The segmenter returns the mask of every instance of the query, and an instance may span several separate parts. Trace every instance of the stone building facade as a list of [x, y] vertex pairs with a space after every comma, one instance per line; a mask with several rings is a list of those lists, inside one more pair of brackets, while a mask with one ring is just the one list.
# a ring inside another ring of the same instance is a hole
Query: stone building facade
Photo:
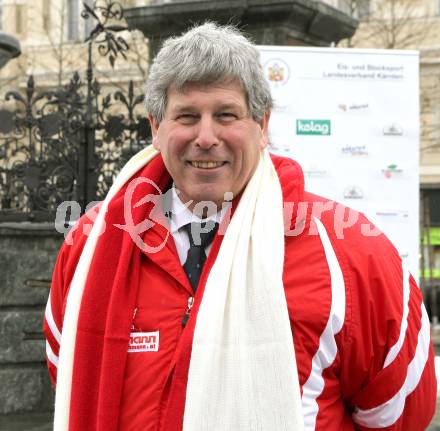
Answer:
[[[0, 0], [0, 28], [16, 37], [21, 42], [22, 54], [18, 58], [10, 62], [0, 73], [0, 94], [12, 87], [25, 87], [27, 76], [33, 74], [38, 88], [48, 88], [67, 83], [75, 71], [85, 72], [87, 65], [87, 45], [84, 41], [90, 34], [96, 23], [93, 19], [85, 19], [81, 16], [84, 2], [92, 7], [94, 0], [12, 0]], [[148, 68], [148, 43], [140, 32], [126, 32], [122, 34], [132, 48], [127, 53], [127, 60], [116, 61], [114, 68], [100, 55], [95, 45], [93, 51], [93, 63], [96, 77], [104, 84], [120, 86], [126, 85], [129, 80], [134, 80], [141, 87]], [[121, 0], [120, 4], [124, 7], [147, 3], [139, 0]]]

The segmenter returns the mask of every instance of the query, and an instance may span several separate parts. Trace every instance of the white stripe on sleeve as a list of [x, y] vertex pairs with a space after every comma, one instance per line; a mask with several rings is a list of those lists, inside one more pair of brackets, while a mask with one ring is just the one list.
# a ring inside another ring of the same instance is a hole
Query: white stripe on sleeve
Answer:
[[333, 363], [336, 357], [337, 351], [335, 336], [342, 329], [345, 317], [345, 286], [342, 271], [324, 226], [315, 216], [314, 218], [320, 238], [323, 245], [330, 273], [331, 281], [331, 290], [332, 300], [330, 313], [328, 322], [320, 338], [319, 347], [312, 360], [312, 367], [310, 376], [303, 386], [302, 404], [304, 417], [305, 430], [310, 431], [315, 430], [317, 416], [319, 409], [316, 399], [320, 396], [324, 388], [323, 371]]
[[408, 325], [409, 303], [410, 290], [409, 275], [409, 271], [402, 267], [403, 287], [403, 309], [402, 320], [400, 330], [399, 338], [396, 343], [392, 346], [387, 355], [384, 362], [383, 368], [385, 368], [394, 361], [400, 350], [403, 344]]
[[410, 395], [416, 388], [420, 380], [429, 356], [430, 334], [430, 328], [429, 319], [423, 303], [421, 304], [422, 318], [422, 325], [418, 335], [418, 341], [414, 358], [410, 363], [407, 370], [407, 375], [404, 383], [400, 390], [388, 401], [374, 408], [366, 410], [362, 410], [358, 409], [353, 415], [353, 419], [356, 423], [369, 428], [384, 428], [392, 425], [398, 420], [402, 413], [405, 405], [406, 397]]
[[54, 366], [58, 368], [58, 356], [56, 356], [52, 350], [50, 345], [48, 341], [46, 341], [46, 354], [48, 359]]
[[61, 341], [61, 334], [54, 320], [51, 305], [51, 297], [49, 294], [49, 296], [46, 307], [45, 314], [45, 318], [52, 333], [55, 339], [60, 345]]

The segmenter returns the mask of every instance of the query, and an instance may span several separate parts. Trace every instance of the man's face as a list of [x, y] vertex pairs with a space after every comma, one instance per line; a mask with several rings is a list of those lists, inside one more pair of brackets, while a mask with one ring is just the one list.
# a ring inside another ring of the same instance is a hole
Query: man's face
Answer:
[[268, 112], [260, 123], [253, 120], [248, 110], [245, 94], [238, 82], [208, 85], [188, 84], [182, 93], [171, 88], [168, 92], [168, 101], [165, 114], [159, 125], [150, 115], [154, 147], [161, 152], [165, 165], [174, 181], [176, 188], [181, 192], [180, 197], [183, 202], [194, 201], [190, 209], [197, 203], [203, 201], [212, 201], [220, 208], [225, 192], [232, 192], [234, 197], [244, 188], [258, 165], [261, 149], [267, 145], [267, 128], [270, 114]]

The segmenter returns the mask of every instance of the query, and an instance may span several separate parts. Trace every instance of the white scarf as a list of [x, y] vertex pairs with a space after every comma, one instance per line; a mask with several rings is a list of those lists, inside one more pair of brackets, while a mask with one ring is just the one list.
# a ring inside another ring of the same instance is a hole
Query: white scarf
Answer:
[[299, 384], [292, 335], [282, 279], [284, 259], [284, 234], [282, 193], [278, 177], [268, 152], [264, 150], [255, 173], [246, 188], [228, 227], [216, 260], [210, 272], [196, 321], [188, 379], [183, 431], [208, 431], [255, 430], [300, 431], [304, 429]]

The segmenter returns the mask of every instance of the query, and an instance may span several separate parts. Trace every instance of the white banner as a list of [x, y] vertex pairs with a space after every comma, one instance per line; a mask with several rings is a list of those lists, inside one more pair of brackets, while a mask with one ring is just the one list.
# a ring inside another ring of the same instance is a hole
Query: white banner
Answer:
[[417, 51], [343, 49], [335, 48], [273, 47], [260, 47], [263, 67], [270, 84], [275, 103], [270, 125], [271, 151], [297, 160], [303, 168], [307, 190], [332, 199], [362, 212], [391, 239], [416, 279], [419, 273], [419, 56]]

